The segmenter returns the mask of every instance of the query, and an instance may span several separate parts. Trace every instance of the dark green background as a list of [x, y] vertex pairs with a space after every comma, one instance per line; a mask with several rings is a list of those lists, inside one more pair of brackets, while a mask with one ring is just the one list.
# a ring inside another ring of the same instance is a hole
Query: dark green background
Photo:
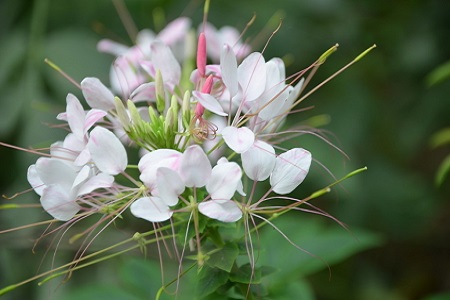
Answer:
[[[302, 259], [282, 258], [298, 262], [285, 279], [305, 285], [303, 299], [424, 299], [450, 290], [450, 179], [438, 187], [433, 183], [436, 170], [450, 150], [450, 146], [433, 149], [430, 145], [431, 134], [450, 125], [450, 80], [428, 86], [426, 77], [436, 68], [450, 59], [450, 2], [445, 0], [359, 1], [341, 0], [212, 1], [208, 19], [217, 26], [230, 25], [242, 29], [255, 12], [257, 18], [245, 37], [261, 37], [253, 40], [255, 49], [260, 51], [274, 26], [269, 20], [283, 19], [283, 25], [267, 47], [265, 57], [281, 56], [289, 61], [288, 74], [305, 68], [327, 49], [338, 42], [340, 47], [319, 70], [311, 86], [319, 83], [374, 43], [378, 46], [374, 51], [307, 99], [304, 106], [314, 105], [315, 109], [291, 118], [292, 122], [303, 121], [315, 115], [328, 114], [331, 122], [322, 128], [330, 132], [329, 139], [348, 155], [349, 160], [319, 139], [309, 136], [299, 137], [294, 144], [310, 150], [315, 158], [339, 177], [357, 168], [367, 166], [369, 170], [349, 180], [313, 203], [349, 226], [348, 232], [332, 221], [302, 213], [291, 214], [288, 224], [280, 223], [287, 235], [293, 235], [297, 244], [331, 263], [331, 276], [325, 264], [303, 272]], [[1, 0], [0, 5], [0, 141], [24, 147], [45, 147], [64, 136], [65, 132], [48, 126], [56, 123], [55, 115], [65, 109], [65, 97], [68, 92], [80, 95], [79, 91], [44, 63], [44, 58], [48, 57], [79, 82], [86, 76], [96, 76], [106, 82], [112, 57], [96, 52], [96, 42], [105, 37], [131, 44], [111, 1]], [[8, 295], [5, 299], [95, 299], [112, 292], [120, 299], [144, 299], [145, 292], [138, 294], [139, 287], [132, 287], [133, 261], [144, 258], [138, 252], [76, 273], [68, 284], [38, 287], [34, 282]], [[46, 228], [38, 227], [30, 230], [0, 235], [0, 287], [26, 279], [36, 273], [50, 239], [40, 242], [35, 255], [31, 251], [34, 241]], [[154, 12], [164, 12], [167, 22], [181, 15], [192, 17], [195, 26], [201, 22], [202, 2], [133, 0], [126, 3], [138, 28], [159, 28], [165, 21], [155, 22]], [[26, 168], [37, 159], [35, 155], [0, 147], [0, 193], [9, 195], [27, 189]], [[38, 209], [0, 210], [0, 230], [45, 219], [47, 215]], [[333, 178], [316, 163], [305, 182], [298, 190], [299, 198], [332, 182]], [[133, 233], [122, 227], [119, 234], [113, 227], [99, 239], [97, 248], [108, 244], [109, 239], [119, 239]], [[71, 259], [77, 247], [63, 245], [56, 256], [56, 265]], [[274, 245], [269, 239], [268, 257], [277, 257], [292, 246], [284, 241]], [[12, 200], [0, 202], [38, 203], [38, 198], [31, 192]], [[345, 251], [336, 257], [323, 252], [320, 246], [324, 239], [327, 250]], [[50, 269], [53, 250], [49, 251], [41, 270]], [[279, 289], [274, 288], [271, 299], [283, 299]], [[159, 266], [150, 266], [142, 272], [159, 273]], [[353, 242], [353, 247], [342, 250], [342, 242]], [[304, 229], [305, 239], [295, 233], [300, 226]], [[315, 259], [297, 250], [295, 256]]]

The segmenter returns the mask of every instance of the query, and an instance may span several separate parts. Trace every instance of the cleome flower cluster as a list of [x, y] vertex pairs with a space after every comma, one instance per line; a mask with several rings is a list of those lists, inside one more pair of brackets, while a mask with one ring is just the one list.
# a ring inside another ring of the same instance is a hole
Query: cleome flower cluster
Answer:
[[[189, 18], [178, 18], [158, 34], [145, 30], [138, 34], [135, 46], [129, 47], [107, 40], [101, 40], [98, 45], [99, 50], [117, 56], [110, 71], [110, 88], [94, 77], [85, 77], [80, 86], [84, 97], [82, 101], [68, 93], [66, 111], [58, 115], [57, 119], [67, 123], [69, 132], [65, 139], [51, 144], [49, 156], [39, 158], [28, 170], [28, 181], [39, 196], [43, 208], [56, 220], [67, 221], [82, 218], [92, 214], [119, 214], [128, 208], [135, 217], [154, 222], [166, 221], [178, 214], [201, 215], [223, 222], [236, 222], [246, 214], [253, 213], [266, 198], [253, 199], [250, 188], [258, 182], [269, 181], [270, 188], [265, 197], [272, 193], [283, 195], [290, 193], [300, 185], [308, 173], [312, 159], [311, 153], [301, 147], [283, 151], [274, 148], [274, 144], [287, 116], [298, 103], [304, 80], [298, 76], [287, 82], [284, 62], [279, 58], [265, 59], [261, 52], [251, 52], [249, 45], [240, 41], [240, 35], [236, 29], [225, 27], [219, 30], [208, 23], [201, 25], [196, 44]], [[129, 164], [129, 149], [140, 149], [140, 158], [136, 165]], [[132, 172], [137, 167], [140, 173]]]

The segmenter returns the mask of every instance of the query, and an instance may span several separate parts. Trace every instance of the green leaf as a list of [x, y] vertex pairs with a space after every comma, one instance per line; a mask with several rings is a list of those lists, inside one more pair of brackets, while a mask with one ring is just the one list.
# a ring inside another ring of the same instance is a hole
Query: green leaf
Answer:
[[237, 271], [230, 274], [230, 280], [234, 282], [248, 284], [257, 284], [261, 282], [262, 273], [260, 268], [254, 268], [248, 263], [243, 265], [237, 270]]
[[206, 262], [209, 266], [213, 268], [215, 267], [230, 273], [236, 259], [239, 254], [239, 250], [237, 245], [233, 243], [227, 243], [224, 247], [217, 252], [211, 254], [209, 258]]
[[450, 299], [450, 293], [446, 292], [448, 293], [441, 293], [428, 296], [423, 299], [424, 300], [446, 300]]
[[124, 264], [120, 270], [120, 275], [125, 285], [135, 294], [140, 296], [140, 298], [145, 298], [151, 295], [155, 295], [161, 286], [161, 272], [159, 263], [153, 260], [147, 260], [127, 257]]
[[450, 144], [450, 128], [444, 128], [433, 134], [430, 141], [432, 149], [433, 148], [434, 148], [445, 145], [446, 144]]
[[427, 83], [428, 86], [432, 86], [437, 84], [445, 80], [450, 79], [450, 61], [447, 62], [441, 65], [436, 68], [428, 75], [426, 79]]
[[300, 299], [303, 300], [315, 300], [314, 292], [311, 286], [307, 281], [303, 280], [290, 280], [287, 284], [280, 286], [276, 289], [270, 291], [270, 295], [277, 296], [273, 299], [282, 300]]
[[214, 292], [227, 282], [229, 274], [221, 269], [215, 268], [211, 268], [205, 264], [201, 270], [198, 276], [199, 280], [197, 286], [197, 293], [200, 297], [204, 297]]
[[106, 300], [137, 300], [141, 299], [131, 294], [118, 286], [112, 285], [92, 285], [76, 289], [68, 295], [64, 296], [66, 300], [83, 300], [87, 299]]
[[300, 248], [298, 248], [288, 242], [285, 237], [281, 236], [279, 232], [273, 229], [267, 230], [261, 234], [261, 244], [265, 246], [265, 251], [261, 251], [259, 260], [261, 263], [276, 267], [281, 271], [275, 277], [281, 284], [288, 278], [304, 276], [326, 269], [332, 264], [340, 262], [357, 253], [367, 249], [372, 248], [381, 244], [381, 238], [377, 235], [367, 231], [354, 228], [349, 232], [339, 226], [335, 225], [327, 227], [323, 221], [316, 218], [310, 218], [306, 217], [301, 220], [297, 218], [294, 220], [288, 216], [284, 216], [274, 223], [288, 238]]
[[442, 185], [446, 177], [450, 172], [450, 155], [448, 155], [441, 164], [438, 169], [435, 179], [435, 181], [438, 186]]

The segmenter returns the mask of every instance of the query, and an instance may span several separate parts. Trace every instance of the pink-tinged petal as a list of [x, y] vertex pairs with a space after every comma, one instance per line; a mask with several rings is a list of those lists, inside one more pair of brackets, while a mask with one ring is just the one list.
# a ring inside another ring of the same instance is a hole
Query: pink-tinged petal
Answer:
[[58, 220], [65, 221], [69, 220], [74, 217], [79, 210], [80, 210], [80, 206], [76, 202], [76, 198], [72, 198], [70, 193], [65, 189], [58, 185], [50, 185], [44, 189], [44, 191], [40, 199], [41, 204], [44, 209], [48, 213], [53, 217]]
[[84, 133], [87, 133], [90, 128], [98, 121], [102, 119], [103, 117], [107, 115], [107, 114], [105, 111], [97, 109], [93, 109], [89, 111], [88, 111], [85, 118], [84, 131]]
[[97, 49], [99, 52], [111, 54], [117, 56], [123, 55], [128, 49], [128, 47], [108, 39], [103, 39], [99, 41], [97, 45]]
[[157, 38], [167, 45], [172, 45], [178, 41], [184, 39], [186, 36], [190, 27], [191, 23], [190, 19], [186, 17], [180, 17], [167, 24], [163, 30], [158, 34]]
[[222, 116], [227, 116], [228, 114], [224, 112], [224, 111], [218, 100], [209, 94], [202, 93], [197, 91], [193, 91], [193, 95], [205, 109], [217, 115]]
[[93, 161], [100, 171], [110, 175], [116, 175], [124, 171], [127, 166], [127, 154], [123, 145], [114, 133], [102, 127], [97, 126], [91, 131], [89, 140], [87, 147], [91, 155]]
[[233, 162], [229, 162], [227, 163], [222, 163], [215, 166], [212, 170], [211, 176], [206, 186], [208, 192], [213, 200], [229, 200], [233, 196], [236, 191], [238, 186], [241, 181], [242, 173], [241, 169], [237, 163]]
[[138, 199], [131, 204], [130, 209], [131, 213], [136, 217], [141, 218], [147, 220], [151, 222], [160, 222], [168, 220], [172, 216], [172, 212], [168, 206], [162, 199], [155, 197], [145, 197]]
[[287, 194], [293, 191], [297, 186], [303, 182], [309, 170], [312, 160], [311, 153], [304, 149], [300, 148], [294, 148], [278, 156], [276, 160], [275, 166], [270, 178], [270, 183], [274, 192], [278, 194]]
[[111, 85], [114, 91], [121, 94], [124, 98], [128, 98], [132, 90], [144, 82], [144, 77], [140, 73], [136, 72], [137, 67], [132, 64], [126, 56], [121, 56], [116, 59], [111, 69], [110, 74], [110, 79]]
[[151, 46], [152, 55], [151, 60], [155, 69], [160, 71], [162, 75], [164, 82], [170, 84], [168, 85], [172, 88], [179, 83], [181, 74], [181, 68], [178, 62], [169, 47], [159, 41], [154, 41]]
[[274, 148], [269, 144], [259, 140], [256, 140], [249, 150], [241, 154], [242, 164], [245, 173], [250, 179], [258, 181], [264, 181], [269, 177], [272, 172], [275, 165], [276, 157]]
[[222, 132], [223, 139], [228, 146], [230, 148], [237, 153], [242, 153], [248, 150], [253, 144], [255, 140], [254, 134], [251, 130], [246, 127], [242, 127], [238, 128], [231, 126], [227, 126], [229, 127], [224, 128]]
[[156, 180], [157, 176], [156, 173], [158, 168], [163, 167], [169, 168], [176, 171], [179, 169], [180, 162], [182, 154], [176, 150], [170, 149], [159, 149], [145, 154], [139, 161], [138, 167], [141, 173], [140, 179], [148, 188], [152, 189], [156, 189]]
[[204, 215], [210, 218], [218, 220], [224, 222], [235, 222], [242, 218], [242, 212], [238, 205], [234, 201], [228, 200], [211, 200], [200, 203], [198, 207], [200, 212]]
[[114, 96], [112, 92], [97, 78], [93, 77], [86, 77], [81, 83], [82, 92], [89, 106], [92, 108], [100, 109], [106, 111], [111, 110], [115, 108], [114, 101]]
[[65, 112], [61, 112], [63, 113], [60, 113], [55, 117], [59, 120], [68, 122], [67, 121], [67, 113]]
[[30, 166], [29, 167], [27, 173], [27, 179], [31, 186], [37, 194], [41, 196], [46, 186], [44, 184], [40, 178], [36, 170], [36, 166], [34, 164]]
[[181, 160], [180, 170], [180, 174], [184, 182], [187, 187], [204, 187], [210, 178], [211, 172], [211, 165], [207, 156], [204, 151], [199, 145], [194, 145], [187, 148], [183, 154]]
[[[207, 65], [206, 68], [205, 73], [208, 74], [213, 74], [217, 76], [220, 76], [221, 71], [220, 70], [220, 66], [218, 65]], [[196, 69], [191, 73], [190, 77], [190, 81], [196, 86], [198, 86], [199, 83], [202, 78], [199, 73], [197, 69]]]
[[46, 185], [58, 185], [64, 188], [68, 192], [70, 192], [73, 183], [75, 179], [77, 174], [77, 170], [72, 166], [60, 159], [41, 157], [36, 162], [36, 171], [40, 179]]
[[238, 81], [240, 86], [242, 90], [243, 96], [246, 101], [252, 101], [256, 99], [264, 92], [266, 83], [266, 69], [264, 57], [259, 52], [254, 52], [249, 55], [238, 67]]
[[83, 139], [84, 137], [85, 112], [81, 104], [78, 99], [74, 95], [69, 93], [66, 98], [67, 105], [66, 108], [67, 117], [67, 121], [71, 130], [78, 138]]
[[114, 177], [110, 175], [104, 173], [100, 173], [90, 178], [80, 186], [78, 187], [77, 194], [79, 196], [83, 195], [88, 194], [97, 189], [103, 188], [107, 188], [111, 187], [114, 183]]
[[229, 45], [225, 44], [222, 50], [221, 54], [220, 63], [222, 79], [225, 85], [228, 89], [232, 98], [237, 94], [238, 90], [238, 72], [237, 61], [235, 53]]
[[142, 84], [135, 89], [132, 93], [130, 97], [130, 99], [134, 101], [134, 102], [143, 101], [154, 101], [156, 98], [156, 92], [155, 83], [153, 82], [148, 82], [150, 83], [146, 83]]
[[162, 167], [157, 169], [156, 175], [157, 185], [157, 192], [152, 194], [157, 196], [163, 200], [167, 205], [172, 206], [176, 205], [178, 202], [178, 196], [184, 192], [185, 188], [184, 184], [178, 173], [171, 169]]

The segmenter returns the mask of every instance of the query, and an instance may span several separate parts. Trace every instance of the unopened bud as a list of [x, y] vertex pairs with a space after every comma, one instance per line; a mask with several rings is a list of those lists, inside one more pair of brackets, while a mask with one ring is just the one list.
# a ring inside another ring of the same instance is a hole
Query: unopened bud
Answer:
[[163, 112], [165, 108], [165, 91], [163, 79], [160, 70], [157, 70], [155, 78], [155, 82], [156, 100], [156, 106], [159, 113]]
[[142, 120], [140, 115], [134, 103], [130, 100], [127, 101], [127, 105], [130, 115], [131, 119], [136, 127], [137, 126], [141, 123]]
[[182, 120], [184, 128], [188, 128], [190, 127], [191, 115], [191, 111], [190, 104], [191, 106], [190, 97], [191, 96], [189, 91], [186, 91], [184, 95], [183, 101], [182, 104]]
[[114, 97], [114, 102], [118, 118], [119, 119], [121, 123], [123, 128], [127, 131], [131, 125], [129, 116], [122, 101], [118, 97]]

